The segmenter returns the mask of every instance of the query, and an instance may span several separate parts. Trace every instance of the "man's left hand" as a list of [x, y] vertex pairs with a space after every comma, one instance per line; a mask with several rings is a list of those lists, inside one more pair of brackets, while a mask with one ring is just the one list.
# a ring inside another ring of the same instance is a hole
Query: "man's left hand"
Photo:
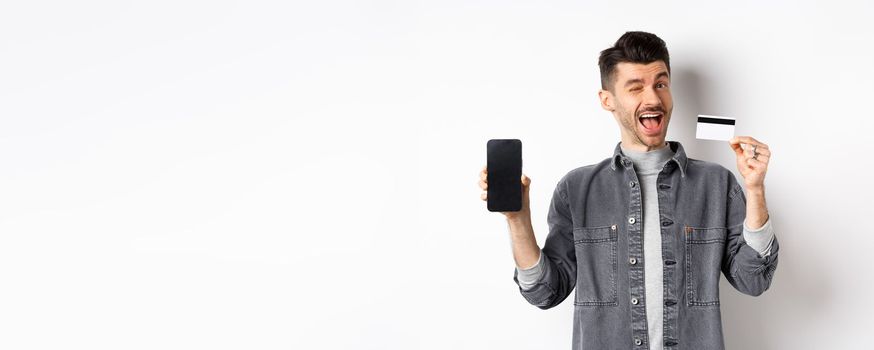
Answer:
[[764, 181], [771, 153], [767, 145], [749, 136], [736, 136], [728, 141], [730, 146], [736, 153], [738, 170], [744, 179], [746, 189], [764, 189]]

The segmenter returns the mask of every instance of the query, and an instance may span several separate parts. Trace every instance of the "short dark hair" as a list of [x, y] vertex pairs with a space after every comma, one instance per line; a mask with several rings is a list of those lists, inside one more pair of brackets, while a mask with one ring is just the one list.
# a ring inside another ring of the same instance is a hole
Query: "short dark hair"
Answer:
[[647, 64], [661, 59], [665, 64], [670, 75], [669, 54], [665, 42], [660, 38], [654, 34], [640, 31], [629, 31], [624, 34], [615, 42], [614, 46], [601, 51], [599, 61], [601, 83], [602, 89], [604, 89], [612, 91], [613, 79], [615, 75], [615, 67], [618, 63], [625, 62]]

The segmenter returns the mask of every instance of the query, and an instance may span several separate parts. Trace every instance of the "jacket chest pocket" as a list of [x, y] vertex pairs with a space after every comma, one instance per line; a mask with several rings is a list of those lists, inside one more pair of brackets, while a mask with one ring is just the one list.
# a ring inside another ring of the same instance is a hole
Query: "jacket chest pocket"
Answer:
[[583, 227], [574, 228], [573, 233], [577, 268], [575, 304], [587, 306], [617, 306], [617, 243], [617, 224], [607, 226]]
[[727, 229], [722, 227], [708, 228], [684, 226], [685, 248], [685, 272], [687, 292], [687, 306], [706, 306], [719, 305], [719, 281], [721, 270], [721, 264], [724, 252]]

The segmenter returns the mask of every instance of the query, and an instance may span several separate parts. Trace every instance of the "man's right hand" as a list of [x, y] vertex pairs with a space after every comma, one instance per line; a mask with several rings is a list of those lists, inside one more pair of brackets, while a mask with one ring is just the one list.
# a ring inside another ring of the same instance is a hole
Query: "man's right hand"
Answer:
[[[531, 179], [523, 173], [521, 177], [522, 187], [523, 185], [522, 207], [520, 211], [512, 212], [500, 212], [509, 220], [513, 220], [526, 219], [530, 221], [529, 191]], [[482, 201], [487, 201], [487, 190], [488, 186], [487, 171], [487, 166], [484, 166], [480, 173], [479, 185], [482, 190], [481, 197]]]

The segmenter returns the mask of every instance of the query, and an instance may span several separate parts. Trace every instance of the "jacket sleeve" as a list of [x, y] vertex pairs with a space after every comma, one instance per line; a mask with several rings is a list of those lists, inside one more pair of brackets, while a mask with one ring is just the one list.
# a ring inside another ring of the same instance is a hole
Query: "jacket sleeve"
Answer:
[[573, 238], [573, 225], [565, 191], [562, 180], [554, 190], [547, 217], [549, 231], [544, 246], [541, 250], [541, 275], [530, 288], [522, 288], [518, 279], [518, 270], [514, 268], [514, 280], [519, 287], [520, 293], [529, 303], [545, 310], [560, 304], [568, 296], [575, 286], [576, 278], [576, 259]]
[[743, 232], [746, 215], [746, 198], [743, 190], [731, 174], [731, 179], [728, 200], [727, 212], [728, 218], [727, 222], [728, 230], [722, 264], [722, 271], [728, 281], [734, 288], [743, 293], [752, 296], [759, 296], [769, 288], [778, 263], [779, 244], [775, 236], [771, 242], [770, 253], [764, 256], [747, 244], [744, 238]]

